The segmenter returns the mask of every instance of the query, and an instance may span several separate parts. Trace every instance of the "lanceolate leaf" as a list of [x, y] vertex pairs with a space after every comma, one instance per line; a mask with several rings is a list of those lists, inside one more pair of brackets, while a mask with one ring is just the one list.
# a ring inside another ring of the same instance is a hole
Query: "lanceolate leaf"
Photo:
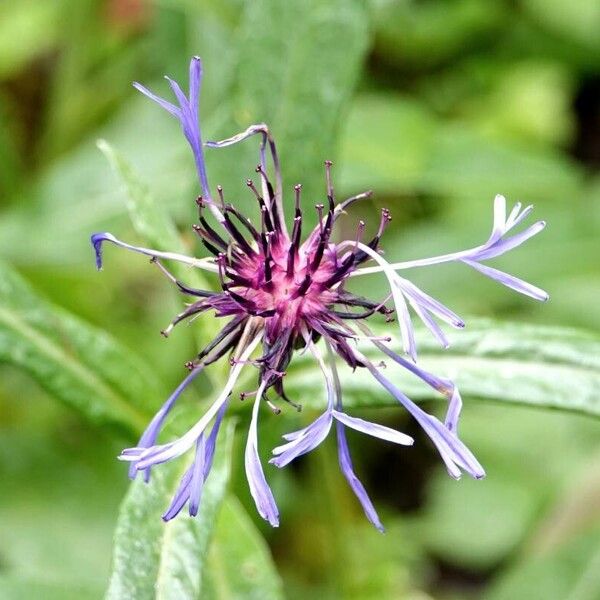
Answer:
[[248, 600], [277, 600], [283, 598], [282, 583], [274, 565], [268, 546], [244, 508], [236, 497], [229, 496], [223, 506], [219, 515], [214, 538], [211, 542], [208, 561], [209, 575], [206, 598], [213, 600], [228, 600], [232, 598], [242, 598]]
[[0, 361], [22, 368], [32, 376], [50, 393], [94, 422], [113, 422], [137, 431], [144, 427], [152, 406], [161, 398], [161, 384], [141, 361], [106, 334], [36, 296], [27, 283], [8, 266], [0, 264]]
[[598, 547], [598, 527], [596, 526], [558, 550], [549, 554], [525, 560], [499, 578], [486, 595], [490, 600], [511, 600], [515, 598], [526, 598], [530, 600], [594, 600], [600, 596], [600, 551]]
[[[512, 323], [496, 323], [486, 320], [468, 319], [466, 330], [450, 332], [449, 338], [451, 345], [447, 350], [440, 348], [423, 333], [420, 337], [419, 365], [433, 373], [451, 378], [457, 383], [462, 395], [503, 402], [510, 402], [580, 412], [600, 417], [600, 338], [594, 334], [568, 329]], [[322, 387], [321, 377], [308, 355], [295, 357], [285, 382], [294, 399], [308, 406], [324, 406], [324, 397], [319, 391]], [[345, 405], [357, 407], [373, 407], [396, 404], [394, 400], [362, 368], [353, 373], [343, 370], [342, 377]], [[414, 399], [443, 398], [410, 374], [386, 360], [386, 375]], [[374, 329], [376, 333], [395, 336], [395, 323]], [[368, 350], [376, 363], [382, 358], [379, 352]], [[390, 346], [400, 354], [400, 346], [395, 339]]]
[[[243, 131], [250, 123], [265, 122], [271, 130], [278, 145], [283, 175], [284, 195], [293, 197], [293, 184], [302, 183], [304, 197], [310, 198], [313, 204], [325, 195], [323, 160], [334, 159], [337, 136], [348, 100], [356, 82], [368, 44], [368, 15], [363, 0], [335, 0], [328, 2], [310, 0], [281, 2], [277, 0], [258, 0], [245, 4], [240, 32], [238, 69], [231, 96], [230, 124], [218, 127], [233, 127]], [[241, 181], [250, 176], [240, 172], [240, 165], [234, 162], [218, 165], [225, 159], [219, 158], [213, 162], [219, 171], [212, 177], [235, 176]], [[247, 142], [249, 162], [241, 163], [251, 168], [257, 157], [257, 142]], [[225, 157], [231, 150], [219, 151]], [[222, 131], [224, 137], [234, 131]]]
[[144, 483], [140, 476], [132, 485], [121, 507], [115, 537], [112, 572], [106, 599], [111, 600], [133, 599], [138, 600], [164, 600], [174, 598], [181, 600], [201, 598], [209, 544], [216, 522], [218, 511], [225, 494], [230, 474], [231, 455], [234, 427], [233, 421], [221, 430], [214, 463], [202, 494], [202, 501], [198, 517], [192, 518], [183, 512], [171, 522], [164, 523], [160, 516], [166, 509], [188, 464], [185, 457], [162, 465], [154, 470], [149, 484]]
[[27, 600], [31, 598], [44, 598], [44, 600], [98, 600], [100, 591], [94, 586], [69, 582], [62, 583], [30, 580], [31, 579], [22, 579], [12, 576], [0, 576], [0, 588], [3, 600]]
[[[170, 216], [161, 204], [157, 202], [150, 190], [139, 178], [130, 164], [105, 140], [99, 140], [97, 144], [100, 150], [104, 153], [124, 187], [126, 202], [132, 224], [137, 232], [149, 246], [157, 250], [173, 252], [190, 255], [190, 249], [186, 248]], [[199, 270], [173, 262], [167, 266], [181, 280], [189, 286], [204, 289], [210, 289], [214, 283], [207, 281]], [[195, 333], [201, 344], [207, 343], [219, 329], [214, 327], [215, 321], [206, 319], [202, 327], [193, 328]]]

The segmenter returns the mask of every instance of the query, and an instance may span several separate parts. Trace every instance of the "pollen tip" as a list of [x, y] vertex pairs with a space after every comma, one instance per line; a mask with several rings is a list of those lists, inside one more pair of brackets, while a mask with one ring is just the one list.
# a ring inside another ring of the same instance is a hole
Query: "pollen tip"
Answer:
[[224, 189], [222, 187], [220, 184], [216, 186], [217, 191], [220, 192]]
[[294, 186], [294, 190], [298, 191], [302, 189], [302, 184], [299, 183]]
[[253, 185], [253, 181], [251, 179], [247, 179], [246, 181], [246, 185], [249, 187], [252, 187]]
[[166, 330], [162, 329], [164, 330], [160, 330], [160, 335], [166, 338], [168, 338], [169, 334]]
[[324, 163], [324, 165], [329, 167], [333, 165], [333, 162], [330, 160], [325, 160]]
[[187, 361], [184, 365], [184, 367], [190, 371], [192, 371], [194, 368], [194, 363], [191, 361]]

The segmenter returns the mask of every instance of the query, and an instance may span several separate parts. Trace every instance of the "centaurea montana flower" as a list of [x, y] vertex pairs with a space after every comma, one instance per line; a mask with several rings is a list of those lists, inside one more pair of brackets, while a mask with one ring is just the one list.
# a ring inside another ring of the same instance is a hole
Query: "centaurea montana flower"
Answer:
[[[327, 400], [323, 413], [306, 428], [284, 435], [285, 443], [274, 449], [271, 463], [280, 468], [317, 447], [335, 424], [340, 468], [371, 522], [380, 530], [384, 530], [364, 487], [354, 472], [345, 433], [346, 427], [401, 445], [411, 445], [414, 439], [390, 428], [346, 414], [335, 360], [336, 354], [353, 369], [364, 369], [416, 419], [438, 450], [451, 476], [458, 479], [463, 471], [478, 479], [485, 475], [483, 467], [456, 435], [462, 400], [454, 382], [423, 370], [417, 363], [417, 351], [410, 308], [445, 348], [448, 344], [438, 320], [458, 329], [465, 325], [455, 313], [397, 273], [405, 269], [448, 262], [461, 262], [506, 286], [540, 301], [548, 299], [545, 291], [483, 263], [520, 245], [545, 227], [541, 220], [518, 233], [512, 232], [531, 212], [517, 203], [507, 216], [505, 198], [496, 196], [492, 232], [486, 242], [471, 249], [422, 260], [389, 264], [379, 253], [380, 240], [391, 217], [388, 210], [382, 210], [378, 230], [372, 239], [363, 241], [365, 224], [360, 220], [355, 239], [332, 242], [334, 224], [351, 204], [371, 196], [369, 191], [336, 203], [331, 176], [331, 162], [325, 161], [326, 203], [317, 205], [318, 223], [302, 242], [303, 216], [300, 185], [296, 185], [292, 232], [287, 229], [282, 198], [282, 180], [275, 142], [265, 124], [253, 125], [240, 134], [220, 142], [202, 142], [198, 108], [202, 71], [201, 60], [195, 56], [190, 63], [189, 95], [185, 95], [177, 83], [167, 78], [178, 104], [166, 101], [136, 82], [135, 87], [179, 120], [193, 153], [202, 193], [198, 199], [199, 221], [192, 227], [213, 257], [203, 260], [130, 245], [105, 232], [92, 235], [98, 269], [102, 268], [102, 248], [104, 241], [149, 256], [182, 293], [193, 299], [163, 333], [166, 337], [176, 324], [210, 311], [227, 322], [213, 341], [186, 365], [190, 371], [151, 421], [136, 447], [125, 449], [119, 458], [130, 462], [130, 477], [142, 470], [147, 481], [152, 467], [183, 455], [195, 445], [195, 457], [163, 517], [166, 521], [177, 515], [187, 503], [190, 515], [197, 514], [203, 486], [210, 472], [218, 433], [232, 392], [242, 370], [249, 365], [258, 369], [257, 390], [241, 396], [254, 398], [245, 452], [245, 467], [250, 489], [260, 515], [275, 527], [280, 522], [277, 507], [258, 455], [258, 413], [264, 403], [277, 413], [281, 410], [266, 396], [271, 389], [279, 400], [299, 408], [284, 392], [284, 376], [295, 350], [309, 351], [324, 376]], [[221, 187], [216, 200], [210, 192], [202, 147], [222, 148], [256, 135], [260, 136], [260, 161], [256, 171], [261, 184], [246, 181], [258, 204], [262, 224], [258, 228], [234, 206], [225, 202]], [[180, 395], [205, 367], [230, 354], [231, 371], [222, 391], [199, 421], [179, 438], [163, 444], [156, 442], [160, 431]], [[357, 339], [367, 339], [383, 353], [447, 398], [448, 408], [444, 423], [421, 409], [384, 376], [382, 369], [357, 348]], [[175, 260], [216, 274], [220, 291], [197, 290], [174, 278], [161, 261]], [[384, 273], [391, 292], [383, 302], [362, 298], [345, 289], [350, 278], [373, 273]], [[386, 344], [391, 339], [374, 336], [364, 321], [379, 312], [389, 321], [394, 310], [397, 315], [405, 357], [392, 351]], [[267, 155], [271, 158], [274, 182], [268, 176]], [[211, 225], [204, 214], [207, 208], [219, 227]], [[252, 356], [259, 345], [263, 348], [258, 358]], [[360, 267], [371, 260], [376, 266]], [[394, 309], [385, 305], [391, 299]]]

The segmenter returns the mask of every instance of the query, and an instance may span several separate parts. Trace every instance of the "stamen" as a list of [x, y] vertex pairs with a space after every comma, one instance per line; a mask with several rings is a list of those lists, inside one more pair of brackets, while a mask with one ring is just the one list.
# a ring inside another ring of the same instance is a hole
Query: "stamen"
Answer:
[[228, 244], [210, 225], [204, 216], [200, 216], [200, 221], [204, 228], [206, 232], [214, 242], [218, 245], [224, 247], [222, 248], [227, 248]]
[[273, 413], [277, 415], [281, 414], [281, 409], [277, 407], [269, 400], [264, 397], [266, 403], [273, 412]]
[[227, 230], [235, 241], [242, 247], [246, 254], [250, 255], [254, 255], [256, 254], [255, 250], [251, 247], [245, 238], [241, 233], [236, 227], [232, 221], [228, 213], [225, 213], [224, 218], [224, 224]]
[[206, 291], [189, 287], [180, 281], [159, 261], [157, 257], [152, 257], [150, 260], [151, 263], [156, 265], [162, 273], [166, 276], [168, 280], [177, 285], [177, 286], [183, 293], [194, 296], [203, 297], [211, 297], [215, 295], [215, 292]]
[[299, 286], [296, 290], [292, 295], [291, 298], [294, 299], [304, 295], [310, 286], [312, 282], [311, 274], [307, 273]]
[[326, 160], [325, 163], [327, 187], [327, 194], [329, 205], [329, 210], [332, 214], [332, 217], [335, 209], [334, 190], [332, 182], [331, 172], [331, 168], [333, 164], [331, 160]]
[[256, 172], [260, 174], [263, 185], [263, 189], [266, 188], [268, 194], [269, 202], [268, 207], [273, 219], [273, 223], [276, 231], [281, 231], [281, 217], [279, 213], [278, 208], [275, 202], [275, 197], [274, 193], [273, 188], [268, 178], [261, 165], [257, 165]]
[[217, 185], [216, 189], [220, 200], [222, 210], [223, 209], [225, 209], [225, 202], [223, 193], [223, 189], [221, 185]]
[[301, 216], [300, 201], [301, 196], [302, 184], [297, 184], [294, 186], [295, 196], [295, 215], [296, 217]]

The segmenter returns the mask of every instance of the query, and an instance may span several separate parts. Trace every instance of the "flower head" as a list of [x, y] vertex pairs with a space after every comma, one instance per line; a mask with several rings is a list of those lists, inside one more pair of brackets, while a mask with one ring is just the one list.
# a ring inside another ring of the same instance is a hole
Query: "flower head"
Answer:
[[[321, 444], [335, 423], [340, 467], [369, 519], [380, 530], [382, 525], [364, 487], [354, 473], [345, 434], [346, 427], [401, 445], [412, 445], [413, 439], [388, 427], [351, 416], [344, 411], [336, 356], [355, 369], [364, 369], [416, 419], [437, 448], [451, 476], [458, 478], [463, 471], [476, 478], [484, 477], [484, 469], [456, 434], [462, 400], [454, 383], [419, 368], [411, 309], [444, 346], [449, 345], [438, 321], [459, 329], [465, 325], [453, 311], [397, 273], [401, 270], [447, 262], [461, 262], [519, 292], [539, 300], [547, 299], [545, 292], [513, 276], [482, 263], [525, 242], [545, 226], [541, 221], [514, 235], [513, 230], [531, 212], [531, 206], [522, 211], [518, 203], [506, 217], [506, 200], [501, 196], [495, 197], [493, 230], [485, 243], [472, 249], [412, 262], [389, 263], [380, 255], [380, 242], [391, 217], [387, 209], [382, 210], [376, 234], [364, 240], [365, 224], [359, 221], [355, 238], [335, 242], [332, 236], [335, 224], [349, 205], [372, 195], [368, 192], [337, 202], [331, 176], [332, 162], [325, 161], [325, 200], [316, 205], [317, 226], [304, 234], [302, 186], [294, 186], [293, 220], [288, 230], [282, 195], [282, 184], [276, 145], [266, 125], [253, 125], [241, 133], [224, 141], [203, 143], [197, 111], [202, 71], [199, 57], [191, 60], [189, 96], [185, 95], [177, 83], [168, 79], [178, 104], [167, 102], [136, 82], [135, 87], [179, 120], [194, 157], [202, 194], [197, 199], [199, 217], [193, 228], [211, 257], [201, 259], [129, 245], [106, 232], [92, 235], [98, 269], [102, 267], [102, 247], [105, 241], [148, 256], [191, 302], [162, 333], [167, 337], [176, 324], [210, 311], [225, 322], [218, 336], [186, 365], [190, 371], [149, 424], [136, 447], [124, 450], [119, 458], [130, 462], [130, 476], [142, 471], [148, 480], [152, 467], [175, 458], [195, 447], [195, 457], [163, 518], [169, 521], [187, 504], [190, 514], [197, 514], [204, 482], [209, 475], [219, 429], [235, 385], [243, 368], [256, 368], [258, 378], [256, 391], [242, 393], [242, 397], [254, 397], [245, 454], [245, 466], [250, 489], [260, 515], [275, 527], [279, 522], [278, 510], [258, 456], [258, 413], [264, 404], [279, 414], [281, 403], [301, 409], [284, 391], [285, 372], [296, 351], [310, 352], [323, 375], [327, 390], [323, 413], [307, 427], [284, 436], [285, 443], [275, 448], [270, 462], [280, 468]], [[258, 206], [260, 223], [255, 224], [227, 201], [219, 186], [216, 199], [210, 192], [202, 147], [218, 148], [237, 143], [255, 135], [260, 137], [259, 159], [255, 181], [248, 179], [246, 183]], [[202, 370], [225, 356], [230, 356], [231, 370], [221, 393], [193, 427], [176, 440], [161, 444], [157, 442], [162, 426], [182, 392]], [[356, 340], [366, 339], [387, 356], [446, 397], [449, 405], [444, 423], [427, 413], [406, 397], [356, 345]], [[174, 278], [162, 262], [179, 261], [213, 273], [220, 291], [197, 290]], [[350, 278], [382, 272], [389, 283], [390, 295], [380, 301], [357, 296], [346, 288]], [[394, 352], [386, 345], [391, 339], [374, 336], [365, 321], [376, 313], [391, 321], [393, 312], [397, 315], [405, 357]]]

